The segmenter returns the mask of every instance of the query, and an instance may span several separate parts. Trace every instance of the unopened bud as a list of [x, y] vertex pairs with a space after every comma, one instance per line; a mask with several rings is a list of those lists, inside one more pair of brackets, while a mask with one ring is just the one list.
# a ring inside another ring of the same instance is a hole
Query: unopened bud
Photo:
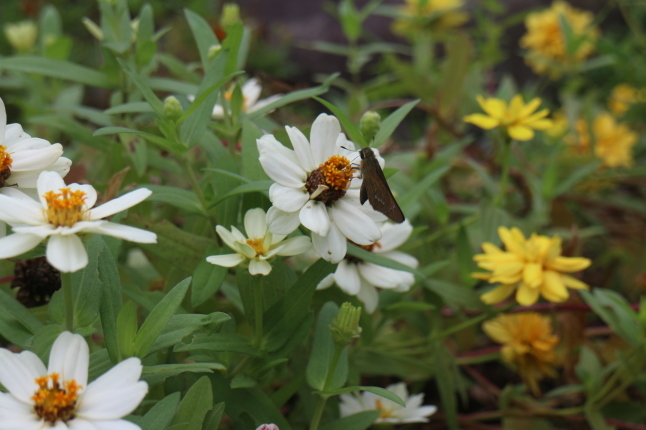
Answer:
[[372, 111], [366, 111], [363, 115], [360, 120], [359, 126], [361, 132], [364, 137], [368, 142], [372, 140], [375, 136], [379, 130], [381, 125], [381, 118], [378, 112]]
[[94, 22], [90, 19], [86, 17], [82, 18], [82, 24], [86, 27], [86, 28], [97, 40], [102, 41], [104, 37], [104, 35], [102, 29]]
[[173, 96], [168, 96], [164, 101], [164, 113], [167, 118], [175, 120], [181, 117], [183, 113], [183, 109], [180, 102], [177, 98]]
[[338, 346], [344, 347], [353, 341], [352, 340], [360, 336], [362, 330], [359, 325], [359, 321], [361, 314], [361, 307], [353, 307], [350, 303], [346, 302], [341, 305], [339, 312], [330, 325], [331, 332], [333, 340]]
[[208, 59], [209, 61], [213, 60], [214, 57], [215, 59], [216, 54], [221, 51], [222, 47], [221, 45], [213, 45], [209, 47], [208, 54]]
[[7, 23], [4, 27], [5, 34], [11, 46], [17, 51], [23, 53], [31, 51], [35, 44], [37, 38], [38, 30], [36, 24], [32, 21], [27, 20], [16, 23]]
[[222, 10], [222, 15], [220, 21], [220, 25], [225, 29], [230, 26], [236, 23], [241, 21], [240, 16], [240, 10], [238, 5], [233, 3], [225, 3]]

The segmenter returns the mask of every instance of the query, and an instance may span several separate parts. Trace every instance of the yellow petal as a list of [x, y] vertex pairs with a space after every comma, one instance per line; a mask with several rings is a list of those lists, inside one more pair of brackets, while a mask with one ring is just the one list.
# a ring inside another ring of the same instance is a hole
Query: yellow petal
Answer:
[[550, 269], [555, 271], [566, 272], [577, 272], [583, 270], [591, 265], [591, 260], [586, 258], [580, 257], [564, 257], [560, 256], [547, 261], [546, 267]]
[[468, 115], [463, 118], [464, 122], [470, 123], [475, 125], [483, 129], [488, 130], [492, 129], [500, 125], [500, 121], [499, 120], [483, 114], [474, 114]]
[[541, 119], [533, 121], [527, 125], [531, 126], [530, 127], [536, 130], [548, 130], [554, 127], [554, 122], [550, 119]]
[[541, 99], [539, 98], [534, 98], [526, 105], [525, 105], [519, 113], [520, 118], [521, 117], [525, 117], [529, 116], [539, 107], [541, 103]]
[[486, 254], [499, 254], [504, 252], [500, 249], [500, 248], [493, 244], [488, 242], [485, 242], [481, 245], [483, 250]]
[[566, 287], [574, 289], [582, 289], [589, 290], [589, 286], [585, 283], [571, 276], [561, 274], [561, 280]]
[[485, 304], [496, 304], [501, 302], [505, 300], [513, 293], [515, 289], [515, 285], [501, 285], [488, 292], [481, 295], [480, 298]]
[[544, 118], [545, 117], [549, 114], [549, 110], [548, 109], [544, 109], [534, 114], [523, 119], [522, 122], [529, 125], [529, 124]]
[[502, 118], [505, 116], [507, 109], [507, 104], [502, 100], [494, 98], [485, 99], [479, 96], [478, 101], [483, 110], [490, 116], [496, 118]]
[[543, 280], [543, 274], [542, 265], [538, 263], [526, 263], [523, 269], [523, 282], [532, 288], [536, 288], [542, 284]]
[[526, 126], [520, 125], [509, 126], [507, 130], [509, 135], [513, 139], [520, 141], [526, 141], [531, 139], [534, 137], [534, 133], [532, 129]]
[[508, 229], [504, 227], [498, 227], [498, 233], [501, 239], [505, 246], [507, 251], [522, 257], [526, 257], [525, 239], [523, 234], [518, 228]]
[[551, 302], [563, 302], [569, 297], [569, 293], [561, 279], [561, 275], [559, 273], [548, 270], [543, 273], [544, 281], [541, 291], [542, 296], [547, 300]]
[[[514, 341], [514, 338], [512, 334], [507, 328], [500, 318], [495, 318], [497, 319], [490, 320], [483, 323], [482, 327], [487, 336], [497, 343], [506, 344]], [[513, 355], [513, 348], [506, 347], [502, 349], [510, 350]]]
[[522, 97], [519, 93], [512, 98], [512, 99], [509, 105], [509, 111], [511, 115], [519, 115], [522, 111], [524, 104]]
[[524, 306], [529, 306], [534, 304], [538, 300], [539, 294], [539, 288], [532, 288], [525, 284], [521, 284], [518, 289], [516, 295], [516, 301], [520, 304]]

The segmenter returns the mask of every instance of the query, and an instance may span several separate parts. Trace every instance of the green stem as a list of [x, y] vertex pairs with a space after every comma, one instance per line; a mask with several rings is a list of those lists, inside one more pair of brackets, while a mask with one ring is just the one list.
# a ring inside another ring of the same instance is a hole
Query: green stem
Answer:
[[317, 430], [322, 416], [327, 399], [327, 396], [321, 396], [318, 400], [315, 408], [310, 427], [310, 430]]
[[502, 164], [502, 176], [501, 176], [499, 193], [494, 202], [494, 206], [501, 206], [504, 204], [506, 189], [507, 189], [509, 174], [509, 169], [511, 162], [511, 143], [509, 140], [505, 139], [503, 143]]
[[260, 348], [262, 343], [263, 333], [263, 290], [262, 275], [255, 275], [254, 278], [254, 301], [255, 323], [254, 337], [253, 344], [256, 348]]
[[[218, 224], [215, 216], [208, 213], [208, 205], [206, 199], [188, 159], [188, 155], [180, 156], [179, 159], [181, 165], [188, 178], [192, 188], [197, 197], [199, 201], [203, 211], [206, 215], [211, 223], [213, 228]], [[221, 243], [219, 236], [217, 238], [220, 245]]]
[[72, 280], [72, 272], [61, 272], [61, 276], [62, 288], [64, 297], [65, 305], [65, 325], [68, 331], [74, 332], [74, 304]]
[[[322, 391], [324, 392], [328, 390], [333, 378], [341, 356], [344, 347], [335, 344], [335, 349], [328, 370]], [[323, 413], [326, 402], [329, 396], [327, 395], [321, 394], [314, 411], [310, 427], [310, 430], [317, 430]]]

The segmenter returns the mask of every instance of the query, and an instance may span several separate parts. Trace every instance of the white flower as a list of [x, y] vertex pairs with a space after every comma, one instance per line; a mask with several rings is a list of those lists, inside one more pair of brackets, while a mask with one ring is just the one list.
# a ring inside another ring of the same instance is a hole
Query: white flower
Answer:
[[[357, 296], [359, 300], [363, 302], [368, 313], [373, 313], [378, 304], [379, 298], [376, 287], [402, 292], [408, 291], [415, 281], [413, 273], [389, 268], [364, 261], [352, 256], [347, 255], [338, 265], [335, 272], [329, 275], [320, 282], [317, 289], [325, 289], [336, 283], [342, 290], [348, 294]], [[405, 220], [402, 224], [384, 223], [379, 226], [382, 236], [380, 240], [372, 245], [362, 247], [367, 250], [398, 262], [416, 269], [418, 265], [417, 259], [408, 254], [395, 250], [407, 240], [412, 232], [413, 228], [409, 221]]]
[[[268, 105], [281, 98], [283, 94], [276, 94], [264, 99], [259, 100], [262, 88], [257, 79], [253, 78], [247, 81], [241, 88], [243, 100], [242, 105], [242, 111], [249, 113], [254, 112]], [[219, 119], [224, 117], [224, 107], [220, 104], [216, 104], [213, 109], [212, 114], [212, 118]], [[233, 89], [232, 89], [225, 92], [224, 96], [229, 103], [232, 99], [233, 95]], [[191, 102], [196, 98], [191, 95], [187, 97]]]
[[424, 394], [418, 394], [409, 397], [408, 391], [404, 382], [389, 385], [386, 389], [398, 395], [406, 404], [405, 408], [391, 401], [370, 392], [365, 391], [360, 394], [340, 394], [340, 406], [341, 416], [344, 417], [368, 410], [378, 410], [382, 412], [375, 422], [378, 423], [413, 423], [428, 422], [428, 417], [437, 411], [437, 407], [432, 405], [422, 406]]
[[17, 189], [7, 187], [0, 189], [0, 219], [13, 227], [13, 234], [0, 239], [0, 259], [14, 257], [32, 249], [48, 237], [46, 256], [49, 263], [61, 272], [74, 272], [86, 266], [88, 262], [87, 252], [78, 234], [85, 233], [96, 233], [140, 243], [156, 243], [156, 234], [137, 228], [109, 222], [101, 219], [129, 208], [139, 203], [151, 195], [151, 191], [144, 188], [133, 191], [92, 209], [97, 199], [97, 193], [91, 185], [70, 184], [66, 186], [63, 180], [57, 173], [47, 171], [41, 173], [37, 181], [38, 202]]
[[311, 231], [313, 245], [318, 254], [326, 260], [336, 263], [342, 260], [347, 250], [346, 238], [360, 245], [372, 245], [382, 236], [375, 221], [383, 221], [387, 217], [371, 208], [369, 202], [362, 206], [359, 202], [359, 189], [361, 180], [354, 177], [354, 170], [351, 163], [354, 146], [342, 134], [338, 120], [332, 116], [321, 113], [313, 123], [309, 141], [296, 127], [285, 127], [295, 150], [288, 149], [271, 135], [265, 135], [257, 141], [260, 162], [268, 176], [277, 183], [270, 186], [269, 197], [274, 206], [267, 212], [267, 222], [272, 233], [288, 234], [302, 224]]
[[0, 347], [0, 382], [9, 392], [0, 394], [0, 430], [35, 430], [52, 428], [57, 430], [140, 430], [139, 426], [121, 418], [131, 413], [140, 403], [148, 391], [147, 383], [139, 380], [142, 370], [140, 359], [133, 357], [121, 362], [97, 379], [88, 384], [89, 352], [88, 345], [82, 336], [63, 331], [54, 342], [50, 355], [47, 369], [37, 355], [29, 351], [14, 353]]
[[276, 424], [270, 423], [272, 424], [263, 424], [256, 429], [257, 430], [280, 430], [278, 426]]
[[46, 140], [32, 137], [23, 131], [21, 125], [16, 123], [7, 125], [7, 119], [5, 105], [0, 97], [0, 187], [5, 186], [24, 188], [35, 188], [39, 174], [45, 170], [54, 171], [63, 177], [68, 173], [72, 162], [68, 159], [62, 156], [63, 152], [62, 144], [52, 144]]
[[312, 246], [309, 238], [305, 236], [299, 236], [283, 240], [286, 236], [272, 233], [268, 231], [265, 212], [260, 208], [256, 208], [247, 211], [244, 218], [244, 226], [247, 237], [232, 225], [231, 232], [219, 224], [215, 229], [222, 239], [236, 254], [217, 255], [206, 257], [207, 261], [213, 264], [226, 267], [232, 267], [244, 262], [249, 264], [249, 272], [253, 275], [261, 274], [268, 275], [272, 268], [268, 260], [277, 255], [284, 256], [292, 256], [304, 253]]

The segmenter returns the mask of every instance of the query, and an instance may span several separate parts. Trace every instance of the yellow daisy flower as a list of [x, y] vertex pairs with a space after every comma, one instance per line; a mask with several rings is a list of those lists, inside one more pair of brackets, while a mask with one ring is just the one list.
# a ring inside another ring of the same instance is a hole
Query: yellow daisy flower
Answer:
[[[568, 3], [561, 1], [555, 1], [549, 9], [540, 12], [530, 13], [524, 21], [528, 31], [519, 41], [520, 46], [529, 51], [526, 60], [527, 64], [538, 74], [547, 74], [554, 78], [559, 78], [562, 70], [554, 66], [557, 65], [563, 68], [569, 68], [581, 62], [592, 54], [594, 50], [594, 41], [599, 38], [600, 33], [597, 27], [593, 26], [594, 15], [590, 12], [584, 11], [571, 7]], [[584, 40], [580, 43], [574, 43], [576, 47], [574, 52], [568, 52], [565, 35], [562, 26], [562, 19], [566, 21], [575, 40]]]
[[465, 116], [463, 120], [468, 123], [471, 123], [483, 129], [487, 130], [499, 127], [503, 127], [511, 138], [520, 141], [526, 141], [534, 138], [534, 130], [549, 130], [552, 126], [552, 121], [545, 117], [549, 114], [549, 110], [545, 109], [535, 112], [541, 103], [541, 98], [535, 98], [525, 105], [521, 95], [515, 95], [509, 104], [501, 99], [493, 98], [486, 99], [481, 96], [477, 96], [476, 99], [487, 115], [478, 113]]
[[637, 89], [626, 84], [619, 84], [613, 88], [608, 103], [608, 107], [613, 114], [620, 116], [628, 110], [632, 104], [646, 102], [646, 91]]
[[493, 320], [487, 321], [483, 324], [483, 329], [489, 338], [498, 343], [502, 344], [501, 352], [503, 360], [513, 366], [533, 393], [539, 394], [538, 382], [546, 376], [555, 377], [556, 373], [553, 367], [556, 363], [554, 348], [560, 339], [553, 333], [550, 319], [535, 312], [508, 314], [500, 315]]
[[551, 238], [533, 233], [528, 240], [518, 228], [498, 227], [498, 233], [505, 246], [505, 251], [489, 242], [481, 244], [485, 254], [478, 254], [473, 258], [480, 268], [490, 271], [491, 273], [483, 272], [473, 273], [472, 277], [500, 285], [496, 288], [482, 295], [481, 300], [489, 305], [504, 301], [516, 290], [516, 299], [519, 304], [526, 306], [534, 304], [540, 296], [551, 302], [564, 302], [569, 296], [568, 288], [588, 290], [589, 286], [573, 277], [562, 273], [577, 272], [589, 267], [591, 262], [588, 258], [561, 257], [561, 240], [557, 235]]
[[393, 25], [393, 32], [397, 34], [404, 35], [417, 31], [430, 30], [440, 30], [458, 27], [465, 23], [469, 19], [469, 15], [460, 9], [464, 4], [464, 0], [405, 0], [405, 5], [399, 7], [399, 13], [402, 17], [394, 20]]

